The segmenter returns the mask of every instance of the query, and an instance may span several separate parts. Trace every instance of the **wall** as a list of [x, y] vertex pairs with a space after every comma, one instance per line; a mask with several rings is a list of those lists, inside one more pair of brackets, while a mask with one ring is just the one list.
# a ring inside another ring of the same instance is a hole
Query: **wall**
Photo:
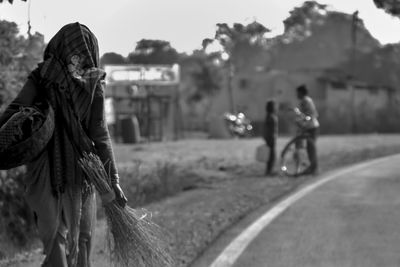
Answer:
[[391, 103], [396, 99], [392, 94], [397, 94], [395, 91], [385, 88], [362, 86], [335, 87], [328, 83], [326, 86], [326, 98], [322, 105], [321, 130], [327, 133], [336, 133], [363, 132], [361, 133], [395, 131], [398, 127], [387, 119], [394, 115], [398, 110], [398, 106]]
[[[265, 115], [265, 105], [268, 100], [275, 100], [278, 105], [280, 120], [280, 129], [281, 133], [292, 133], [294, 126], [291, 117], [291, 112], [287, 109], [297, 106], [296, 91], [296, 87], [302, 84], [306, 84], [309, 89], [311, 96], [319, 103], [319, 99], [323, 98], [324, 94], [316, 78], [320, 72], [310, 72], [300, 71], [296, 72], [268, 71], [269, 72], [238, 73], [235, 77], [232, 83], [232, 88], [235, 107], [237, 112], [244, 112], [256, 126], [255, 128], [258, 129], [257, 125], [263, 122]], [[208, 120], [213, 120], [216, 118], [221, 117], [223, 113], [229, 111], [229, 97], [226, 85], [217, 96], [212, 99], [212, 104], [210, 108]]]

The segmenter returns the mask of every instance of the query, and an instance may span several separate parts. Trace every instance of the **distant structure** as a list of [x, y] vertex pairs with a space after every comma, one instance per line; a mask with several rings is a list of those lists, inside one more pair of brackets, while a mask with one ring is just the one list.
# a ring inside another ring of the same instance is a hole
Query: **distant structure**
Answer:
[[[352, 15], [335, 12], [329, 12], [323, 24], [316, 25], [313, 29], [312, 34], [303, 40], [298, 40], [288, 43], [281, 42], [262, 50], [244, 51], [235, 66], [235, 75], [232, 82], [233, 95], [235, 100], [236, 110], [243, 112], [252, 120], [256, 133], [262, 123], [264, 104], [267, 99], [275, 99], [279, 105], [280, 123], [280, 132], [287, 133], [293, 131], [287, 109], [296, 105], [295, 88], [301, 84], [306, 84], [319, 110], [322, 133], [381, 132], [393, 132], [400, 131], [400, 124], [392, 120], [395, 115], [400, 113], [400, 86], [399, 79], [393, 78], [391, 84], [385, 83], [390, 79], [389, 74], [386, 78], [377, 70], [385, 56], [391, 57], [396, 49], [392, 48], [385, 53], [381, 52], [381, 45], [368, 31], [360, 21], [356, 26], [357, 34], [357, 46], [354, 48], [354, 27]], [[222, 91], [212, 99], [212, 104], [208, 113], [210, 118], [218, 116], [229, 109], [229, 97], [224, 85]], [[373, 75], [381, 75], [380, 79], [373, 79]], [[372, 61], [379, 54], [379, 60]]]
[[134, 143], [146, 141], [153, 141], [174, 140], [181, 137], [181, 112], [179, 102], [179, 88], [180, 78], [179, 65], [105, 65], [104, 68], [107, 74], [106, 79], [106, 105], [107, 121], [111, 130], [113, 138], [118, 142], [129, 143]]

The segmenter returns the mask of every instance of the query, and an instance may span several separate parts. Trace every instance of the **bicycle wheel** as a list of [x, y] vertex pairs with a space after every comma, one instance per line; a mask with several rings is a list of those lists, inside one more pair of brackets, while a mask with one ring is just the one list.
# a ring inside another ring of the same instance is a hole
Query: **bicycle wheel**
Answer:
[[286, 145], [282, 151], [281, 156], [280, 162], [281, 172], [288, 176], [297, 176], [302, 174], [310, 164], [306, 148], [306, 143], [309, 136], [302, 135], [294, 138], [289, 141]]

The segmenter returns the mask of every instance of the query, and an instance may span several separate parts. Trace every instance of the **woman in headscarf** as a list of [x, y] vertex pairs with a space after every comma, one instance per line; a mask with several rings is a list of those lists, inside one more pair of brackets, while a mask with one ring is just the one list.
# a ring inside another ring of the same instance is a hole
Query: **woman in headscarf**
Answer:
[[[127, 200], [119, 185], [119, 179], [104, 113], [104, 84], [105, 72], [99, 68], [99, 56], [97, 40], [93, 33], [84, 25], [77, 23], [72, 23], [62, 27], [58, 33], [52, 38], [45, 49], [43, 62], [29, 75], [28, 79], [17, 98], [13, 101], [13, 105], [31, 106], [38, 102], [48, 101], [54, 110], [55, 118], [55, 129], [52, 138], [44, 151], [32, 162], [27, 167], [26, 190], [26, 198], [34, 214], [39, 234], [44, 246], [44, 252], [46, 257], [42, 266], [63, 267], [83, 267], [90, 266], [90, 254], [93, 234], [95, 226], [96, 210], [94, 187], [85, 176], [78, 163], [79, 157], [78, 149], [84, 144], [82, 135], [87, 135], [93, 144], [96, 151], [110, 176], [117, 201], [122, 206], [126, 205]], [[0, 126], [13, 114], [9, 112], [0, 116]]]

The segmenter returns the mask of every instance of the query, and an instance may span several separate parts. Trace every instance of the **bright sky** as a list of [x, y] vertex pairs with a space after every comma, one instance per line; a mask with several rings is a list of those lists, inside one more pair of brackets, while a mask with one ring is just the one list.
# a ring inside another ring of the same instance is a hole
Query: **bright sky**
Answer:
[[[136, 42], [143, 38], [168, 40], [180, 52], [190, 52], [195, 49], [200, 48], [202, 40], [214, 36], [216, 23], [224, 22], [229, 23], [237, 22], [248, 23], [255, 19], [272, 30], [273, 35], [281, 34], [283, 30], [283, 20], [287, 18], [291, 9], [302, 4], [305, 0], [143, 0], [27, 0], [31, 2], [31, 23], [33, 32], [37, 31], [44, 34], [46, 43], [64, 24], [77, 21], [88, 26], [95, 34], [99, 40], [100, 53], [111, 52], [116, 52], [126, 56], [134, 49]], [[333, 10], [349, 13], [359, 10], [359, 17], [363, 19], [367, 28], [382, 44], [400, 42], [400, 19], [393, 18], [375, 7], [372, 0], [319, 0], [318, 3], [330, 5]], [[28, 3], [16, 0], [12, 6], [5, 0], [0, 6], [0, 18], [16, 22], [20, 27], [21, 32], [27, 32]]]

